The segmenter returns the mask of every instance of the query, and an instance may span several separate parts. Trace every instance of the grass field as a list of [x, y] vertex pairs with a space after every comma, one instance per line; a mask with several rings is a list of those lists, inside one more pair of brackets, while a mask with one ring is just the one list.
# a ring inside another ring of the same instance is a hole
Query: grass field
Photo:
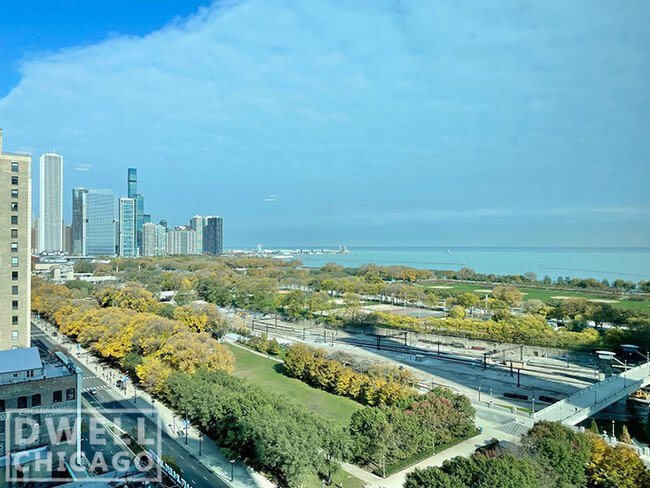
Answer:
[[244, 377], [255, 384], [270, 391], [284, 393], [294, 401], [305, 406], [314, 411], [323, 414], [347, 427], [351, 415], [362, 406], [350, 399], [332, 394], [309, 386], [299, 380], [287, 377], [282, 373], [283, 365], [231, 344], [225, 344], [235, 357], [235, 368], [234, 375]]
[[[575, 291], [541, 289], [523, 288], [519, 289], [524, 295], [523, 297], [524, 301], [534, 299], [538, 299], [547, 302], [555, 297], [562, 296], [562, 297], [583, 298], [589, 300], [608, 300], [613, 298], [610, 295], [594, 293], [583, 293]], [[445, 283], [439, 284], [424, 284], [425, 287], [442, 287], [442, 286], [464, 291], [472, 292], [482, 297], [487, 293], [483, 291], [478, 292], [475, 290], [488, 290], [490, 286], [483, 284], [453, 283]], [[614, 307], [621, 308], [631, 308], [641, 310], [650, 311], [650, 300], [640, 301], [621, 300], [610, 304]]]

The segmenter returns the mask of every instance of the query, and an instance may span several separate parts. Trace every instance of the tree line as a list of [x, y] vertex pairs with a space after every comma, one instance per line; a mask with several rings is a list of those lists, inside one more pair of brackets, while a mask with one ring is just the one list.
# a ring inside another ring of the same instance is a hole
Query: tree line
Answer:
[[311, 385], [341, 396], [347, 396], [365, 405], [393, 405], [417, 393], [412, 389], [415, 379], [409, 371], [393, 367], [371, 369], [368, 373], [358, 372], [336, 360], [328, 358], [325, 351], [303, 344], [297, 344], [288, 348], [284, 358], [284, 370], [287, 375], [304, 381]]

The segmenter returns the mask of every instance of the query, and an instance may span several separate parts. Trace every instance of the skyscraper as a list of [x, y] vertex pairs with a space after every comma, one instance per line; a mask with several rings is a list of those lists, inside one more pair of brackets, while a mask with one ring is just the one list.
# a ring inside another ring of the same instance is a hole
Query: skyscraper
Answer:
[[136, 250], [138, 254], [142, 252], [142, 228], [144, 221], [144, 196], [138, 193], [135, 197], [136, 217]]
[[142, 240], [143, 242], [141, 255], [146, 257], [155, 256], [156, 254], [156, 246], [157, 242], [156, 237], [156, 224], [148, 222], [143, 224], [143, 230], [142, 232], [143, 236]]
[[78, 255], [83, 255], [83, 233], [84, 229], [83, 204], [83, 195], [87, 190], [83, 188], [73, 188], [72, 193], [72, 244], [73, 254]]
[[166, 247], [166, 253], [170, 255], [180, 254], [183, 255], [190, 255], [197, 254], [196, 245], [196, 232], [185, 226], [181, 226], [167, 232], [166, 236], [167, 240]]
[[116, 199], [112, 190], [104, 189], [87, 190], [82, 194], [83, 222], [82, 254], [88, 256], [113, 256], [115, 253], [116, 238], [115, 233], [115, 205]]
[[129, 168], [127, 174], [127, 194], [128, 198], [135, 199], [137, 192], [137, 168]]
[[209, 216], [205, 218], [206, 223], [203, 229], [203, 252], [219, 255], [223, 253], [223, 219], [217, 216]]
[[40, 241], [39, 248], [41, 252], [49, 251], [54, 252], [59, 252], [63, 250], [63, 160], [62, 156], [52, 153], [40, 155], [39, 196], [39, 210], [40, 226], [39, 237]]
[[2, 301], [0, 308], [0, 349], [11, 349], [30, 346], [31, 276], [31, 157], [29, 156], [2, 152], [2, 132], [0, 128], [0, 223], [0, 276], [0, 297]]
[[136, 213], [135, 200], [131, 198], [120, 198], [119, 203], [119, 255], [123, 257], [134, 257], [136, 254]]
[[197, 246], [197, 254], [203, 254], [203, 229], [204, 225], [203, 224], [204, 220], [203, 217], [196, 215], [190, 219], [190, 228], [196, 232]]

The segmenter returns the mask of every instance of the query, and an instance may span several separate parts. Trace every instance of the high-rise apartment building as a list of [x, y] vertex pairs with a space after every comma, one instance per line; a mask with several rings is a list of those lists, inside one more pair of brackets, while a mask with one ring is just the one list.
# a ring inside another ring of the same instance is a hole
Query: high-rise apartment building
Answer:
[[116, 241], [115, 229], [116, 217], [116, 198], [112, 190], [104, 189], [86, 190], [82, 196], [83, 219], [82, 254], [86, 256], [113, 256], [115, 253]]
[[136, 256], [136, 204], [134, 199], [130, 198], [119, 198], [119, 255], [123, 257], [132, 257]]
[[167, 238], [166, 253], [170, 255], [175, 255], [179, 254], [184, 255], [188, 255], [197, 254], [196, 243], [196, 232], [184, 226], [181, 226], [167, 232], [166, 236]]
[[11, 349], [30, 346], [31, 271], [31, 157], [29, 156], [2, 152], [2, 132], [0, 128], [0, 278], [0, 349]]
[[148, 256], [146, 257], [164, 255], [166, 252], [166, 230], [161, 225], [148, 222], [143, 223], [143, 256]]
[[136, 198], [137, 190], [137, 168], [129, 168], [127, 172], [127, 197], [132, 199]]
[[217, 216], [209, 216], [205, 218], [205, 225], [203, 229], [203, 252], [211, 254], [219, 255], [223, 253], [223, 219]]
[[142, 256], [148, 257], [156, 255], [156, 224], [150, 223], [143, 223], [143, 237]]
[[63, 157], [53, 153], [48, 153], [40, 156], [39, 177], [39, 214], [40, 222], [39, 237], [40, 241], [39, 248], [41, 252], [59, 252], [64, 250], [63, 239]]
[[197, 246], [197, 254], [203, 254], [203, 233], [204, 221], [203, 217], [196, 215], [190, 219], [190, 228], [196, 232]]

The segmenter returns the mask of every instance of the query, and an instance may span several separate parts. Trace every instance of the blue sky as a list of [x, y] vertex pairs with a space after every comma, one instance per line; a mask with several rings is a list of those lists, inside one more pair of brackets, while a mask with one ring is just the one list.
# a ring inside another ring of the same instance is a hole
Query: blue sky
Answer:
[[[147, 209], [156, 221], [164, 217], [178, 226], [197, 213], [223, 215], [226, 246], [281, 245], [538, 245], [643, 246], [650, 242], [650, 90], [649, 30], [650, 2], [636, 0], [615, 4], [604, 0], [517, 2], [263, 0], [208, 2], [69, 1], [16, 2], [3, 8], [0, 29], [0, 107], [5, 150], [30, 152], [36, 162], [40, 153], [54, 149], [64, 156], [65, 214], [69, 221], [71, 188], [112, 188], [119, 195], [126, 194], [126, 168], [136, 166]], [[38, 164], [33, 164], [34, 190], [38, 188]]]

